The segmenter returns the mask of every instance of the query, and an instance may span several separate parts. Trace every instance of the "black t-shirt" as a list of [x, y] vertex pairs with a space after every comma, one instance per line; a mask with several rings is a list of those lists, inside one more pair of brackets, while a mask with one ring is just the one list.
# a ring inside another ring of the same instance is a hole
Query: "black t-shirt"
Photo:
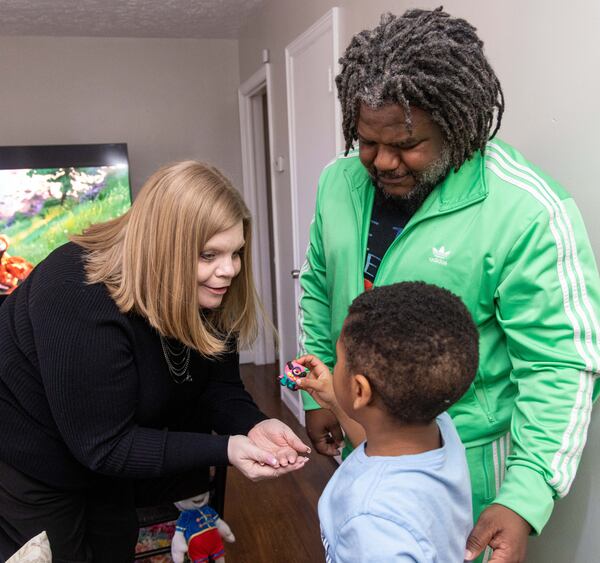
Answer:
[[385, 253], [394, 240], [403, 230], [412, 215], [395, 205], [378, 190], [376, 190], [371, 216], [364, 270], [364, 286], [366, 291], [373, 287], [378, 268]]

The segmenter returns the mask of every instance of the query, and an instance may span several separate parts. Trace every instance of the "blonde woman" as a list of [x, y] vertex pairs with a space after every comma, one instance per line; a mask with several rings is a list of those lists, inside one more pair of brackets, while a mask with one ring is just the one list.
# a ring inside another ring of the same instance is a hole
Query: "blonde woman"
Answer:
[[2, 561], [40, 531], [47, 530], [55, 561], [131, 561], [137, 537], [136, 505], [142, 485], [159, 499], [178, 500], [203, 491], [207, 466], [232, 464], [251, 480], [273, 477], [303, 467], [309, 449], [286, 425], [261, 413], [241, 383], [237, 348], [252, 341], [256, 332], [256, 299], [251, 273], [251, 219], [242, 198], [222, 174], [211, 166], [189, 161], [160, 168], [146, 183], [128, 213], [112, 221], [93, 226], [51, 254], [0, 307], [0, 557]]

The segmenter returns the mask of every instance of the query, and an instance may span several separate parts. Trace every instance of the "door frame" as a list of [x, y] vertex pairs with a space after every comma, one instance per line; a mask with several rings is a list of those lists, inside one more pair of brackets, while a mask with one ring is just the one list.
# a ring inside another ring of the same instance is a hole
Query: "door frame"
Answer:
[[[254, 278], [257, 292], [261, 299], [265, 312], [269, 318], [273, 319], [271, 276], [271, 257], [269, 253], [269, 236], [268, 221], [272, 221], [273, 233], [278, 233], [277, 181], [272, 162], [274, 151], [273, 142], [274, 136], [273, 125], [271, 63], [264, 63], [253, 75], [242, 84], [238, 90], [243, 178], [243, 197], [253, 217], [254, 233], [252, 246]], [[260, 172], [256, 166], [257, 153], [260, 149], [256, 141], [253, 102], [266, 90], [267, 100], [267, 115], [270, 162], [267, 170], [263, 171], [270, 176], [272, 214], [270, 218], [260, 196]], [[241, 362], [251, 362], [261, 365], [275, 362], [275, 345], [273, 331], [269, 325], [261, 322], [257, 339], [250, 351], [244, 351], [240, 354]], [[281, 314], [282, 309], [280, 280], [281, 273], [278, 260], [274, 259], [275, 290], [277, 313]], [[272, 241], [275, 257], [279, 256], [279, 246], [278, 237], [274, 236]]]
[[[293, 110], [295, 104], [294, 96], [295, 92], [294, 75], [292, 71], [295, 56], [301, 53], [324, 33], [331, 29], [333, 38], [333, 54], [334, 68], [330, 68], [329, 75], [329, 91], [334, 93], [335, 99], [335, 75], [339, 72], [340, 42], [339, 7], [333, 7], [324, 15], [286, 47], [285, 54], [288, 118], [290, 185], [292, 214], [293, 246], [293, 257], [294, 267], [301, 266], [305, 258], [300, 254], [307, 249], [298, 249], [295, 242], [299, 239], [299, 228], [296, 211], [298, 207], [298, 196], [296, 150], [296, 122]], [[334, 114], [336, 135], [335, 140], [335, 151], [338, 155], [342, 150], [343, 145], [341, 131], [341, 109], [339, 103], [335, 103]], [[299, 299], [297, 283], [295, 289], [295, 299]]]
[[[300, 188], [297, 179], [297, 154], [296, 139], [297, 127], [294, 110], [296, 106], [295, 101], [296, 86], [294, 78], [294, 63], [295, 57], [301, 54], [325, 33], [331, 32], [332, 38], [332, 64], [328, 70], [328, 91], [334, 95], [335, 154], [339, 154], [343, 146], [341, 131], [341, 110], [335, 94], [335, 84], [334, 77], [339, 72], [340, 42], [340, 11], [339, 7], [334, 7], [285, 47], [285, 57], [287, 101], [289, 153], [290, 185], [290, 193], [292, 217], [293, 255], [293, 265], [294, 269], [300, 270], [304, 262], [306, 249], [298, 248], [299, 234], [299, 224], [297, 212], [299, 208], [298, 192]], [[305, 415], [300, 394], [282, 388], [280, 393], [283, 401], [299, 420], [301, 424], [305, 425]], [[299, 282], [295, 279], [294, 286], [294, 301], [297, 305], [300, 295]], [[298, 318], [295, 327], [296, 350], [298, 348]], [[280, 361], [280, 369], [283, 374], [283, 365]], [[330, 155], [331, 159], [336, 155]]]

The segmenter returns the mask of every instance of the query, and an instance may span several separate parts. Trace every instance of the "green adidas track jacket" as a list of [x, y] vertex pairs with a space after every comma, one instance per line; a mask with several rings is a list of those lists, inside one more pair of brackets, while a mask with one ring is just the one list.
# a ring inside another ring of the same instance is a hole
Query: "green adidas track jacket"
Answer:
[[[511, 441], [505, 479], [495, 500], [518, 513], [539, 533], [551, 514], [554, 499], [566, 495], [572, 484], [586, 437], [600, 362], [599, 331], [600, 280], [582, 218], [572, 198], [557, 183], [527, 161], [514, 149], [497, 139], [448, 177], [431, 193], [387, 251], [376, 274], [375, 285], [419, 280], [445, 287], [462, 298], [478, 326], [480, 337], [480, 365], [474, 384], [450, 411], [466, 448], [488, 443], [511, 431]], [[328, 165], [321, 175], [307, 258], [300, 275], [300, 352], [315, 354], [332, 367], [335, 363], [335, 344], [351, 301], [363, 291], [363, 270], [374, 192], [368, 175], [355, 152]], [[308, 395], [303, 394], [305, 410], [319, 407]]]

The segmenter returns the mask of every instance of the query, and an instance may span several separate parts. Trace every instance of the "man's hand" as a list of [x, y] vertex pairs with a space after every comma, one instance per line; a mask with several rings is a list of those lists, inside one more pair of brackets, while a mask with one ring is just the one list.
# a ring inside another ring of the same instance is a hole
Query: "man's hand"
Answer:
[[[259, 423], [250, 430], [247, 437], [258, 447], [274, 455], [281, 467], [286, 467], [290, 464], [295, 464], [298, 459], [298, 453], [308, 454], [311, 450], [298, 437], [288, 426], [279, 420], [275, 419], [268, 419]], [[307, 459], [302, 458], [304, 462]]]
[[343, 445], [343, 435], [342, 430], [335, 416], [331, 411], [324, 409], [305, 411], [306, 421], [306, 429], [309, 437], [316, 451], [324, 455], [333, 456], [339, 455], [339, 450]]
[[480, 555], [488, 545], [493, 549], [493, 555], [489, 562], [520, 563], [525, 561], [528, 537], [532, 529], [529, 523], [511, 509], [499, 504], [491, 504], [480, 516], [467, 542], [467, 550], [465, 556], [465, 561], [471, 561]]

